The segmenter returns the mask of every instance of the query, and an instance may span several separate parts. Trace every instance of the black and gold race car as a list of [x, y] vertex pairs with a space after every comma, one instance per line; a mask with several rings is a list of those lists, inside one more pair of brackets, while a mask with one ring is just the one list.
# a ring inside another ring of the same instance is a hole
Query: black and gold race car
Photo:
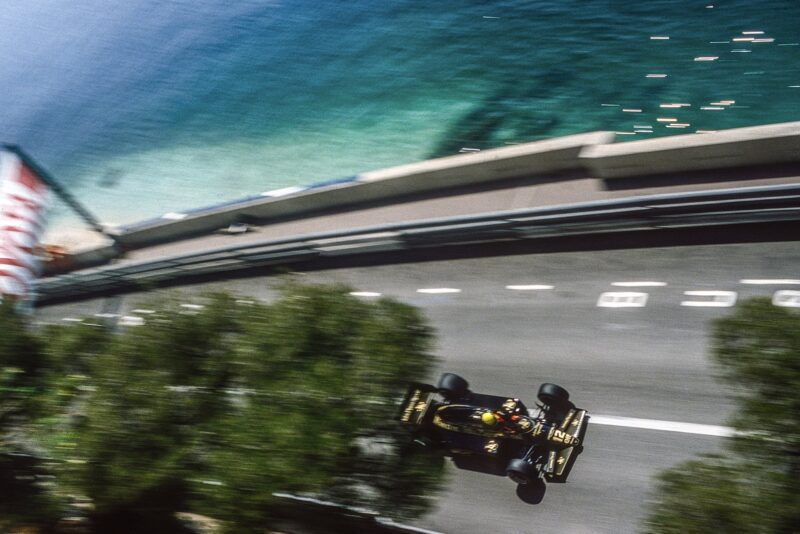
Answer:
[[435, 387], [429, 384], [415, 383], [410, 386], [401, 406], [399, 420], [411, 430], [413, 443], [420, 447], [438, 450], [453, 458], [457, 466], [505, 475], [523, 486], [541, 478], [549, 482], [565, 482], [577, 457], [582, 450], [589, 419], [586, 409], [577, 409], [569, 399], [569, 393], [558, 385], [546, 383], [539, 387], [537, 408], [529, 410], [519, 399], [471, 392], [466, 379], [451, 373], [444, 373]]

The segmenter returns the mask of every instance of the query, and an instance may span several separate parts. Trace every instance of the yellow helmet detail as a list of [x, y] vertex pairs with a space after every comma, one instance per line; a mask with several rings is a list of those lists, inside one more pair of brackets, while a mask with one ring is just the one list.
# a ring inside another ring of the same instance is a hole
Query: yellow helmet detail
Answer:
[[497, 424], [497, 419], [494, 413], [490, 412], [484, 412], [481, 416], [481, 422], [488, 426], [493, 426]]

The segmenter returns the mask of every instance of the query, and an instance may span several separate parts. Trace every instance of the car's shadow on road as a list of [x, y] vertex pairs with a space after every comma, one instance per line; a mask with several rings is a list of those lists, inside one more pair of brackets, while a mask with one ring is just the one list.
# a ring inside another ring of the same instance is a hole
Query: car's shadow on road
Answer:
[[[503, 477], [507, 476], [505, 470], [494, 463], [490, 462], [486, 462], [484, 458], [473, 456], [455, 456], [452, 461], [458, 468]], [[544, 480], [540, 479], [536, 479], [526, 485], [517, 485], [517, 495], [523, 502], [534, 505], [542, 502], [546, 491], [546, 484]]]
[[537, 479], [525, 485], [518, 485], [516, 493], [519, 498], [525, 503], [534, 505], [542, 502], [546, 491], [546, 485], [544, 481], [540, 479]]

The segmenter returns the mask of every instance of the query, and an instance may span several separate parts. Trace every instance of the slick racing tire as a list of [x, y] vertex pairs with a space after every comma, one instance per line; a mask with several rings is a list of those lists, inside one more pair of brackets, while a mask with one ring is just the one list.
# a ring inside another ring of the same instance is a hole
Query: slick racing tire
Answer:
[[549, 407], [556, 408], [567, 406], [569, 402], [569, 393], [563, 388], [555, 384], [549, 383], [545, 383], [540, 386], [538, 393], [538, 398], [541, 402]]
[[445, 373], [441, 375], [436, 387], [439, 391], [446, 399], [451, 400], [462, 396], [468, 392], [469, 385], [467, 381], [458, 375], [451, 373]]
[[523, 485], [529, 484], [538, 478], [538, 473], [535, 466], [525, 460], [519, 459], [512, 459], [509, 463], [506, 469], [506, 473], [508, 477], [518, 484]]

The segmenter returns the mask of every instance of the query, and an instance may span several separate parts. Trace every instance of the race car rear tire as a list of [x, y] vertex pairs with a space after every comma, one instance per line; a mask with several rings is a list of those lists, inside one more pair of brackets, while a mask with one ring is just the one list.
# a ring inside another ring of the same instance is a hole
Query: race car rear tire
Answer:
[[550, 383], [543, 383], [540, 387], [538, 393], [538, 399], [544, 404], [550, 407], [557, 408], [566, 406], [569, 402], [569, 393], [563, 387]]
[[469, 391], [469, 385], [467, 381], [459, 375], [452, 373], [444, 373], [441, 376], [437, 384], [437, 388], [444, 397], [448, 399], [454, 399], [464, 395]]
[[519, 485], [527, 485], [538, 478], [538, 474], [535, 466], [525, 460], [519, 459], [512, 459], [509, 463], [506, 469], [506, 475]]

